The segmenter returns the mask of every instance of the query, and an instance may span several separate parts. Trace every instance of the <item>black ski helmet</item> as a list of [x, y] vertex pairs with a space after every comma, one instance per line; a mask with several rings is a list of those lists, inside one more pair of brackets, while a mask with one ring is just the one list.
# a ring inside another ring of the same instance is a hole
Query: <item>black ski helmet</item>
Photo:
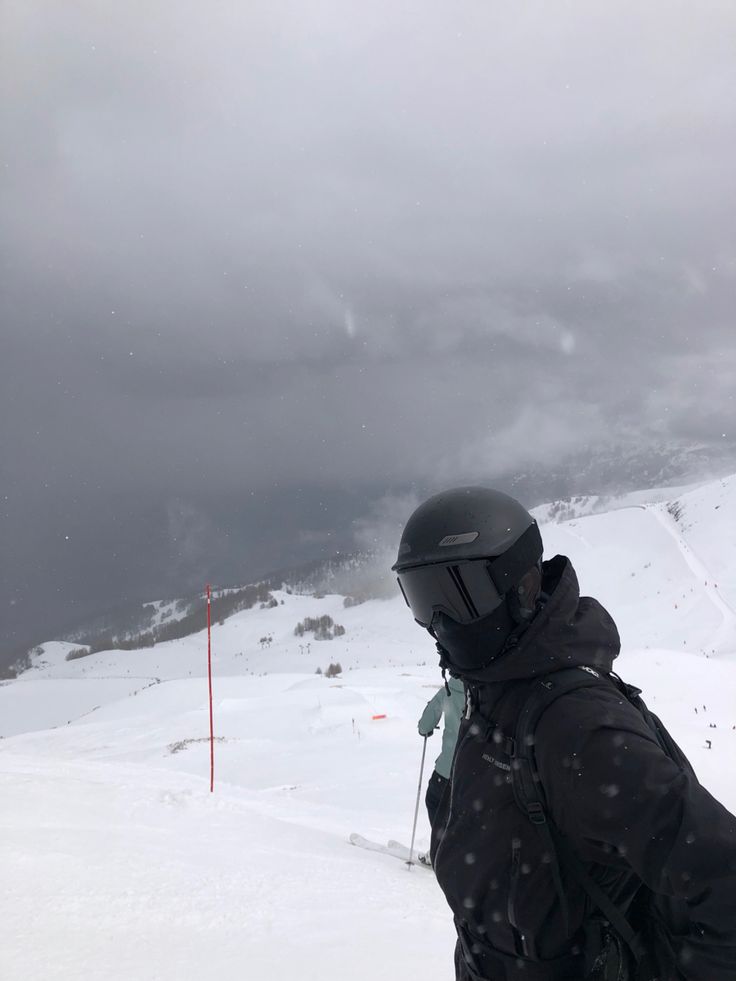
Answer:
[[[398, 558], [392, 569], [396, 572], [401, 590], [418, 623], [428, 628], [441, 641], [443, 635], [453, 639], [446, 645], [456, 650], [443, 651], [449, 666], [467, 669], [496, 656], [509, 635], [520, 622], [518, 600], [515, 589], [531, 568], [538, 567], [544, 550], [536, 521], [518, 501], [499, 491], [481, 487], [461, 487], [437, 494], [418, 507], [408, 520], [401, 539]], [[472, 652], [467, 644], [473, 634]]]

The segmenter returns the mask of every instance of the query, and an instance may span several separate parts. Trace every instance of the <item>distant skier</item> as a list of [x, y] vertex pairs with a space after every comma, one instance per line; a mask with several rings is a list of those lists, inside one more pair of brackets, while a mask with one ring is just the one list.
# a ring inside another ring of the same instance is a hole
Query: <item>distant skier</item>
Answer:
[[451, 768], [459, 727], [465, 704], [465, 690], [462, 681], [456, 678], [450, 678], [447, 687], [442, 687], [427, 704], [418, 723], [418, 731], [421, 736], [431, 736], [444, 714], [444, 729], [442, 739], [442, 749], [436, 760], [434, 770], [429, 780], [425, 799], [430, 825], [434, 826], [449, 780]]
[[460, 728], [443, 820], [434, 823], [430, 853], [437, 878], [453, 913], [457, 934], [455, 968], [457, 981], [732, 981], [736, 978], [736, 819], [700, 785], [680, 750], [633, 690], [610, 672], [621, 645], [614, 621], [596, 600], [580, 596], [575, 571], [564, 555], [542, 563], [542, 543], [536, 520], [512, 497], [485, 488], [459, 488], [432, 497], [414, 512], [403, 531], [395, 572], [414, 618], [437, 642], [441, 667], [466, 683], [468, 708]]

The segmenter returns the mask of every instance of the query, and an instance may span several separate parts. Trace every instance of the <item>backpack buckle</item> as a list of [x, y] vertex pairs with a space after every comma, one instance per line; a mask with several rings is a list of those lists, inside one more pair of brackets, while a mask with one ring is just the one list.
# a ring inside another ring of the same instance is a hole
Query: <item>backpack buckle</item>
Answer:
[[542, 804], [538, 801], [534, 801], [527, 804], [527, 812], [530, 820], [533, 824], [537, 825], [546, 824], [546, 816]]

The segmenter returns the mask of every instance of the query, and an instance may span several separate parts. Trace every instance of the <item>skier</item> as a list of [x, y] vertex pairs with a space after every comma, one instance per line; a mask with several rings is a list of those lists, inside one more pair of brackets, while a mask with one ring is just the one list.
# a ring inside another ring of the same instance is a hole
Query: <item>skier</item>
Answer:
[[[465, 682], [468, 702], [458, 739], [444, 819], [433, 827], [431, 853], [436, 876], [454, 915], [457, 934], [455, 969], [457, 981], [579, 981], [583, 978], [622, 981], [734, 981], [736, 977], [736, 819], [704, 789], [660, 733], [634, 690], [610, 672], [621, 645], [614, 621], [596, 599], [581, 597], [571, 561], [560, 555], [542, 563], [542, 540], [535, 520], [517, 501], [499, 492], [478, 487], [454, 489], [432, 497], [415, 511], [404, 529], [394, 570], [413, 616], [436, 640], [442, 669]], [[540, 697], [550, 699], [540, 713]]]
[[425, 799], [430, 825], [434, 826], [449, 780], [452, 762], [461, 718], [465, 705], [465, 690], [461, 680], [452, 677], [428, 702], [418, 722], [418, 733], [425, 738], [431, 736], [444, 714], [444, 727], [441, 752], [436, 760], [434, 770], [429, 780]]

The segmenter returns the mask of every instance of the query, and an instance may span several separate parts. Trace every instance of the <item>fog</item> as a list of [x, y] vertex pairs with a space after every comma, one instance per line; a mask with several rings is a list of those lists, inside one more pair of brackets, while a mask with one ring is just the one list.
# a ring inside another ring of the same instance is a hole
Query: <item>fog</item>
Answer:
[[570, 472], [569, 489], [581, 490], [578, 463], [591, 454], [691, 453], [724, 470], [736, 459], [734, 418], [736, 246], [733, 182], [736, 109], [735, 9], [726, 2], [478, 3], [314, 2], [65, 4], [7, 0], [2, 4], [0, 197], [2, 572], [5, 612], [1, 651], [36, 642], [128, 598], [151, 598], [251, 575], [364, 542], [373, 514], [385, 530], [385, 501], [412, 501], [439, 487], [471, 481], [512, 481], [518, 473]]

